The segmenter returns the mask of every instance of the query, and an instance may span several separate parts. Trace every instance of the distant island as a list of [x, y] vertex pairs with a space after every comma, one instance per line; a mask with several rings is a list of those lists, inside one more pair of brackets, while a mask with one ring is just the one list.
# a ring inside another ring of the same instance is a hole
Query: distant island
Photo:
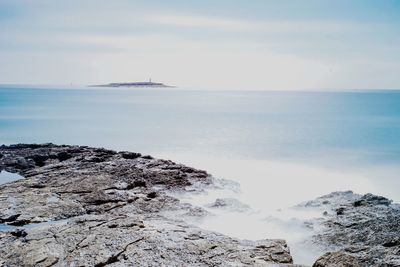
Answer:
[[147, 82], [132, 82], [116, 83], [112, 83], [100, 85], [90, 85], [93, 87], [175, 87], [173, 86], [166, 85], [162, 83], [152, 82], [151, 79]]

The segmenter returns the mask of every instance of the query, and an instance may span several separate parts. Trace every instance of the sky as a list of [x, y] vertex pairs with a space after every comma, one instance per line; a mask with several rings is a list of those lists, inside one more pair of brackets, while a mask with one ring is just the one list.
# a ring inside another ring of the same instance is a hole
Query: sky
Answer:
[[61, 0], [57, 1], [35, 0], [0, 0], [0, 83], [78, 85], [120, 82], [151, 80], [186, 88], [211, 89], [268, 90], [326, 89], [400, 89], [400, 0], [302, 0], [204, 0], [200, 1], [182, 0], [111, 1], [99, 0]]

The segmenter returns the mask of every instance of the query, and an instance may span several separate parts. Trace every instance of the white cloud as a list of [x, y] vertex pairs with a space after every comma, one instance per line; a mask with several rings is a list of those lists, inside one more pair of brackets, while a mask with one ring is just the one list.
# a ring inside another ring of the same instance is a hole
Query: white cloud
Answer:
[[398, 51], [387, 43], [385, 52], [381, 42], [369, 43], [358, 37], [369, 36], [386, 25], [370, 25], [344, 21], [247, 19], [243, 18], [171, 13], [147, 13], [132, 9], [121, 9], [118, 5], [110, 9], [99, 8], [91, 13], [91, 5], [72, 11], [67, 8], [61, 9], [54, 7], [34, 8], [36, 12], [1, 25], [0, 46], [0, 82], [53, 83], [73, 82], [78, 83], [95, 83], [146, 79], [150, 76], [167, 83], [195, 87], [242, 89], [285, 89], [338, 87], [345, 88], [376, 86], [381, 83], [384, 76], [386, 87], [394, 87], [399, 84], [396, 71], [400, 60], [391, 56]]
[[278, 21], [274, 20], [254, 20], [236, 19], [219, 17], [205, 16], [179, 15], [153, 15], [149, 17], [145, 16], [138, 19], [147, 22], [167, 26], [173, 26], [187, 28], [201, 28], [210, 30], [229, 31], [242, 31], [280, 33], [309, 32], [338, 33], [343, 33], [365, 29], [369, 25], [365, 25], [352, 22], [322, 21], [308, 21], [282, 20]]
[[149, 17], [141, 17], [144, 22], [156, 23], [156, 24], [173, 26], [182, 27], [188, 27], [203, 28], [221, 30], [247, 30], [251, 29], [255, 25], [252, 23], [247, 21], [235, 19], [231, 19], [215, 17], [197, 16], [193, 16], [185, 15], [187, 16], [177, 15], [153, 15]]

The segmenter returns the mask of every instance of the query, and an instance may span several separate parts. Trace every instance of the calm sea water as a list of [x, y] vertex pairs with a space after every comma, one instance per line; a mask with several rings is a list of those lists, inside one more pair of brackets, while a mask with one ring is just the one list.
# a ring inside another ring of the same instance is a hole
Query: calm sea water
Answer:
[[97, 145], [118, 149], [128, 149], [146, 152], [168, 151], [199, 152], [228, 155], [259, 159], [306, 160], [318, 161], [322, 158], [343, 159], [372, 164], [400, 163], [400, 92], [374, 92], [366, 93], [342, 92], [336, 93], [322, 92], [271, 92], [225, 91], [130, 89], [52, 89], [8, 88], [3, 85], [0, 89], [0, 143], [29, 142], [48, 142], [93, 145]]
[[[233, 197], [252, 207], [254, 216], [226, 212], [208, 221], [202, 222], [202, 227], [239, 237], [256, 239], [268, 237], [287, 238], [298, 263], [311, 263], [320, 252], [307, 255], [298, 243], [304, 236], [296, 236], [299, 232], [298, 228], [278, 228], [267, 220], [275, 209], [289, 206], [337, 190], [353, 190], [360, 193], [370, 192], [387, 196], [400, 202], [400, 91], [350, 92], [289, 92], [221, 91], [162, 89], [52, 88], [29, 88], [0, 86], [0, 143], [39, 143], [48, 142], [97, 146], [120, 150], [131, 150], [171, 159], [205, 169], [218, 177], [232, 180], [240, 184], [240, 189], [218, 190], [201, 197], [183, 197], [186, 201], [205, 206], [218, 197]], [[227, 227], [226, 220], [239, 222]], [[251, 225], [243, 232], [243, 223]]]

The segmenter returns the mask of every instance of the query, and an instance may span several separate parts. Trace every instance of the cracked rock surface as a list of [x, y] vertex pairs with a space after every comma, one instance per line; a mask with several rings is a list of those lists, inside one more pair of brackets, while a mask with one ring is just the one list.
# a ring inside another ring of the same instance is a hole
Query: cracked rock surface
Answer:
[[288, 246], [284, 240], [261, 239], [257, 241], [240, 240], [198, 228], [185, 222], [185, 218], [205, 216], [206, 212], [200, 208], [181, 203], [167, 194], [173, 190], [182, 190], [194, 183], [211, 184], [213, 179], [204, 171], [195, 169], [167, 160], [156, 159], [136, 153], [128, 152], [117, 152], [100, 148], [47, 144], [37, 145], [18, 144], [20, 145], [0, 146], [0, 170], [19, 173], [26, 178], [0, 186], [0, 226], [15, 227], [10, 230], [0, 232], [0, 266], [182, 266], [293, 266]]
[[319, 208], [325, 215], [318, 219], [309, 222], [310, 227], [315, 228], [315, 234], [312, 241], [326, 248], [326, 250], [331, 251], [320, 257], [314, 265], [315, 267], [330, 266], [352, 266], [356, 267], [360, 266], [364, 267], [377, 266], [396, 267], [400, 266], [400, 205], [394, 203], [390, 200], [384, 197], [371, 194], [359, 195], [347, 190], [346, 192], [335, 192], [305, 203], [298, 205], [304, 208]]

